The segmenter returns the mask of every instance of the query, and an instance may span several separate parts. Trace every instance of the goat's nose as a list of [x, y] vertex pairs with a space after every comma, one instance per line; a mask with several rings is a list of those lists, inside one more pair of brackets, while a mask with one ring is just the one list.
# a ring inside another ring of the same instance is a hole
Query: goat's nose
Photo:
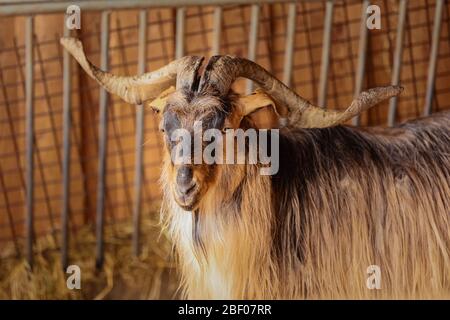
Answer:
[[192, 182], [193, 176], [193, 171], [191, 167], [187, 166], [183, 166], [178, 169], [176, 181], [177, 181], [178, 188], [180, 192], [185, 193], [193, 186], [193, 180]]

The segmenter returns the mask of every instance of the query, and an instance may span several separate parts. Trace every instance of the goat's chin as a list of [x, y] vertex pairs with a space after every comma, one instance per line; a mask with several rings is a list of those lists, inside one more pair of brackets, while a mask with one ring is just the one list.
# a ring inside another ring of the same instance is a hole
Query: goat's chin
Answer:
[[198, 206], [198, 204], [184, 205], [180, 204], [177, 200], [177, 203], [183, 210], [187, 212], [191, 212], [196, 210]]
[[197, 209], [199, 204], [199, 195], [198, 193], [190, 195], [188, 196], [190, 197], [185, 197], [177, 195], [175, 191], [173, 195], [175, 201], [183, 210], [188, 211], [193, 211]]

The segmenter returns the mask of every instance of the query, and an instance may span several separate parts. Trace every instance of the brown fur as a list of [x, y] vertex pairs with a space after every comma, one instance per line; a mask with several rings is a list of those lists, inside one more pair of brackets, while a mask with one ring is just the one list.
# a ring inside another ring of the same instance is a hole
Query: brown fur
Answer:
[[[203, 196], [197, 210], [193, 212], [184, 211], [172, 200], [170, 172], [173, 168], [168, 157], [165, 161], [162, 180], [165, 193], [163, 211], [167, 226], [171, 232], [180, 261], [184, 292], [188, 298], [242, 299], [267, 298], [442, 298], [450, 296], [450, 113], [443, 113], [389, 130], [340, 127], [321, 129], [305, 129], [286, 128], [281, 131], [281, 161], [279, 174], [273, 177], [259, 175], [256, 165], [217, 165], [216, 179]], [[372, 264], [380, 265], [382, 274], [382, 290], [369, 290], [366, 286], [366, 268]]]

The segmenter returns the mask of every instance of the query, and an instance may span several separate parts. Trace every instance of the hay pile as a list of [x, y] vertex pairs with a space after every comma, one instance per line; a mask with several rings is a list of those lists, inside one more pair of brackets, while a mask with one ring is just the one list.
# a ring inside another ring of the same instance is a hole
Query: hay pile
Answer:
[[178, 279], [171, 256], [171, 246], [165, 234], [161, 232], [157, 222], [156, 216], [143, 218], [141, 226], [142, 252], [139, 258], [133, 257], [131, 245], [132, 229], [130, 222], [111, 225], [105, 227], [105, 262], [102, 270], [95, 270], [95, 238], [92, 226], [87, 226], [77, 231], [71, 238], [71, 244], [69, 252], [69, 264], [77, 264], [81, 270], [81, 290], [69, 290], [66, 285], [67, 274], [62, 270], [59, 251], [55, 245], [53, 237], [47, 236], [36, 240], [33, 270], [30, 269], [26, 261], [22, 258], [0, 258], [0, 299], [171, 299], [177, 297]]

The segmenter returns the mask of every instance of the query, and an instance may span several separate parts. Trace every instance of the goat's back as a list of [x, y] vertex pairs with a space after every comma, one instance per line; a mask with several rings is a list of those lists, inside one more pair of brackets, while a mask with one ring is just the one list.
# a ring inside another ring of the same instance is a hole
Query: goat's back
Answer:
[[[288, 297], [404, 297], [449, 297], [450, 291], [450, 111], [406, 123], [390, 129], [370, 128], [357, 128], [342, 126], [323, 129], [284, 129], [280, 134], [280, 170], [272, 179], [272, 200], [274, 211], [273, 253], [280, 267], [284, 283], [298, 282], [296, 286], [286, 286], [284, 295]], [[378, 265], [382, 273], [382, 291], [368, 291], [365, 282], [367, 277], [366, 268], [371, 265]]]

